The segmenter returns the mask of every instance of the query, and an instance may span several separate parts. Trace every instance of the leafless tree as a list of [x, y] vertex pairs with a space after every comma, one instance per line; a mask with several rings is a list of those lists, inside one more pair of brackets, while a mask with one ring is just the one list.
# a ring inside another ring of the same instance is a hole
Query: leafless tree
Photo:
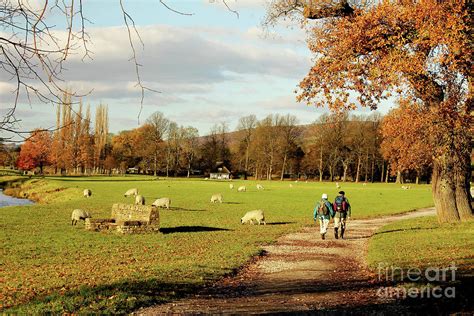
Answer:
[[[19, 102], [27, 102], [31, 104], [34, 98], [45, 103], [61, 104], [61, 96], [68, 92], [74, 99], [83, 96], [67, 90], [67, 82], [63, 82], [63, 73], [65, 62], [72, 56], [80, 56], [84, 62], [91, 57], [91, 40], [86, 26], [90, 22], [84, 14], [84, 8], [87, 4], [82, 0], [46, 0], [42, 1], [14, 0], [1, 0], [0, 5], [0, 79], [10, 84], [13, 97], [6, 111], [1, 114], [0, 121], [0, 132], [5, 132], [21, 135], [28, 135], [31, 131], [22, 131], [18, 124], [20, 120], [15, 113]], [[131, 15], [127, 11], [126, 5], [123, 0], [116, 0], [121, 10], [128, 35], [131, 51], [131, 60], [136, 71], [136, 85], [141, 91], [141, 102], [142, 104], [145, 92], [151, 90], [143, 84], [140, 75], [140, 64], [137, 58], [136, 45], [144, 46]], [[163, 0], [159, 0], [160, 4], [174, 13], [184, 15], [193, 15], [174, 8]], [[63, 18], [65, 28], [61, 29], [53, 24], [51, 16]], [[234, 13], [225, 0], [218, 1]], [[141, 108], [137, 116], [140, 117]]]

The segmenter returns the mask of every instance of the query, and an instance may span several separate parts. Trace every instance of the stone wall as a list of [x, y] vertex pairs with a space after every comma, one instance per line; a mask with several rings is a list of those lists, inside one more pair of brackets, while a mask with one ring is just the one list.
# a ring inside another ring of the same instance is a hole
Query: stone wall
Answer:
[[158, 211], [155, 207], [149, 206], [140, 205], [126, 204], [117, 203], [113, 204], [111, 217], [120, 225], [124, 222], [137, 221], [144, 222], [148, 225], [159, 225], [159, 215]]
[[114, 231], [127, 234], [148, 232], [155, 231], [159, 231], [159, 212], [156, 207], [149, 206], [115, 203], [112, 207], [112, 211], [111, 218], [107, 219], [96, 219], [88, 218], [85, 222], [85, 229], [95, 231]]

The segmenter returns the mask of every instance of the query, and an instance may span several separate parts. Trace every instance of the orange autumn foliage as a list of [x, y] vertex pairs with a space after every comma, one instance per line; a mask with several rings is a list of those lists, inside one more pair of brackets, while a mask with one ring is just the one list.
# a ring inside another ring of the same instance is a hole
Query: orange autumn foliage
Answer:
[[41, 173], [43, 167], [49, 163], [49, 159], [51, 148], [51, 141], [52, 141], [50, 133], [48, 131], [40, 130], [36, 130], [31, 133], [31, 135], [24, 143], [21, 147], [21, 149], [17, 165], [19, 169], [27, 170], [31, 170], [39, 166]]
[[414, 170], [418, 172], [432, 165], [432, 148], [429, 130], [430, 112], [418, 104], [413, 104], [406, 100], [401, 99], [399, 108], [390, 111], [383, 119], [381, 130], [383, 140], [381, 144], [381, 151], [383, 156], [390, 164], [392, 175], [396, 175], [397, 171], [403, 172], [409, 170]]

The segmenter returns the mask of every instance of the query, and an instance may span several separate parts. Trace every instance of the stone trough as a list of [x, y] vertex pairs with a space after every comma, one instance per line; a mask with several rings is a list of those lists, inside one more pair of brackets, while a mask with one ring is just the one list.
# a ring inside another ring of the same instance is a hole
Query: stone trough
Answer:
[[159, 231], [159, 212], [157, 208], [152, 206], [136, 205], [116, 203], [112, 207], [111, 218], [105, 219], [99, 219], [87, 218], [85, 222], [85, 229], [92, 231], [113, 231], [125, 234], [141, 233]]

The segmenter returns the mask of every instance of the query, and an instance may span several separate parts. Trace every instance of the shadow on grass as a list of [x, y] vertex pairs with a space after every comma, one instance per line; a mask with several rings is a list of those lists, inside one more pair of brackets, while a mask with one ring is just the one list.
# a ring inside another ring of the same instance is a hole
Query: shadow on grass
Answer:
[[[78, 177], [70, 176], [53, 176], [49, 177], [47, 176], [43, 178], [49, 179], [48, 178], [56, 181], [71, 182], [107, 182], [105, 183], [112, 182], [135, 182], [133, 181], [141, 182], [158, 181], [161, 179], [153, 178], [135, 178], [132, 176], [124, 176], [128, 178], [124, 179], [113, 179], [113, 176], [103, 175], [99, 175], [95, 176], [90, 176], [95, 178], [89, 178], [86, 176], [76, 176]], [[107, 179], [97, 179], [97, 177], [103, 177]]]
[[[370, 283], [368, 279], [363, 277], [348, 282], [332, 281], [308, 281], [275, 283], [263, 289], [255, 288], [251, 285], [237, 284], [213, 287], [204, 287], [198, 284], [185, 282], [166, 282], [156, 279], [125, 281], [91, 287], [85, 286], [78, 289], [36, 298], [24, 304], [2, 311], [13, 314], [58, 314], [71, 313], [90, 314], [94, 313], [107, 314], [127, 314], [134, 311], [140, 313], [140, 308], [160, 305], [193, 296], [198, 293], [206, 295], [206, 303], [212, 304], [215, 299], [242, 298], [245, 303], [247, 297], [267, 297], [271, 295], [318, 295], [314, 298], [336, 293], [344, 293], [350, 297], [354, 296], [356, 299], [346, 301], [343, 305], [324, 309], [324, 314], [333, 315], [341, 313], [345, 315], [388, 314], [394, 314], [418, 313], [427, 315], [449, 314], [455, 312], [472, 311], [473, 303], [472, 298], [474, 280], [471, 276], [459, 279], [452, 283], [438, 284], [443, 287], [452, 286], [456, 287], [456, 297], [452, 299], [446, 297], [432, 298], [396, 299], [388, 303], [381, 303], [377, 301], [369, 300], [361, 304], [357, 299], [361, 292], [371, 291], [373, 296], [386, 286], [393, 286], [382, 282]], [[297, 305], [289, 304], [283, 304], [275, 309], [273, 305], [271, 311], [281, 313], [297, 313], [301, 311]], [[309, 314], [319, 310], [313, 306]], [[195, 311], [196, 305], [191, 305], [187, 307]], [[186, 310], [186, 303], [183, 303], [184, 313]]]
[[69, 291], [61, 294], [57, 293], [43, 297], [38, 297], [27, 303], [8, 309], [13, 314], [35, 314], [39, 313], [44, 314], [62, 314], [67, 313], [93, 314], [97, 313], [104, 314], [127, 314], [140, 308], [161, 304], [188, 296], [203, 287], [198, 285], [184, 282], [168, 283], [155, 279], [147, 279], [149, 280], [131, 281], [126, 281], [92, 287], [87, 286], [83, 286], [76, 290]]
[[412, 227], [414, 228], [402, 229], [398, 229], [383, 231], [374, 233], [374, 235], [379, 235], [389, 233], [401, 232], [408, 231], [415, 231], [428, 230], [432, 230], [437, 228], [435, 227], [422, 228], [420, 227]]
[[285, 225], [290, 224], [294, 224], [297, 222], [272, 222], [270, 223], [265, 224], [268, 225]]
[[[202, 209], [193, 209], [189, 208], [175, 207], [170, 207], [170, 211], [186, 211], [203, 212], [208, 210]], [[163, 210], [162, 207], [161, 210]]]
[[244, 203], [238, 202], [224, 202], [221, 204], [242, 204]]
[[176, 227], [160, 228], [160, 232], [164, 234], [179, 233], [200, 232], [224, 231], [233, 231], [229, 229], [215, 227], [197, 226], [178, 226]]

